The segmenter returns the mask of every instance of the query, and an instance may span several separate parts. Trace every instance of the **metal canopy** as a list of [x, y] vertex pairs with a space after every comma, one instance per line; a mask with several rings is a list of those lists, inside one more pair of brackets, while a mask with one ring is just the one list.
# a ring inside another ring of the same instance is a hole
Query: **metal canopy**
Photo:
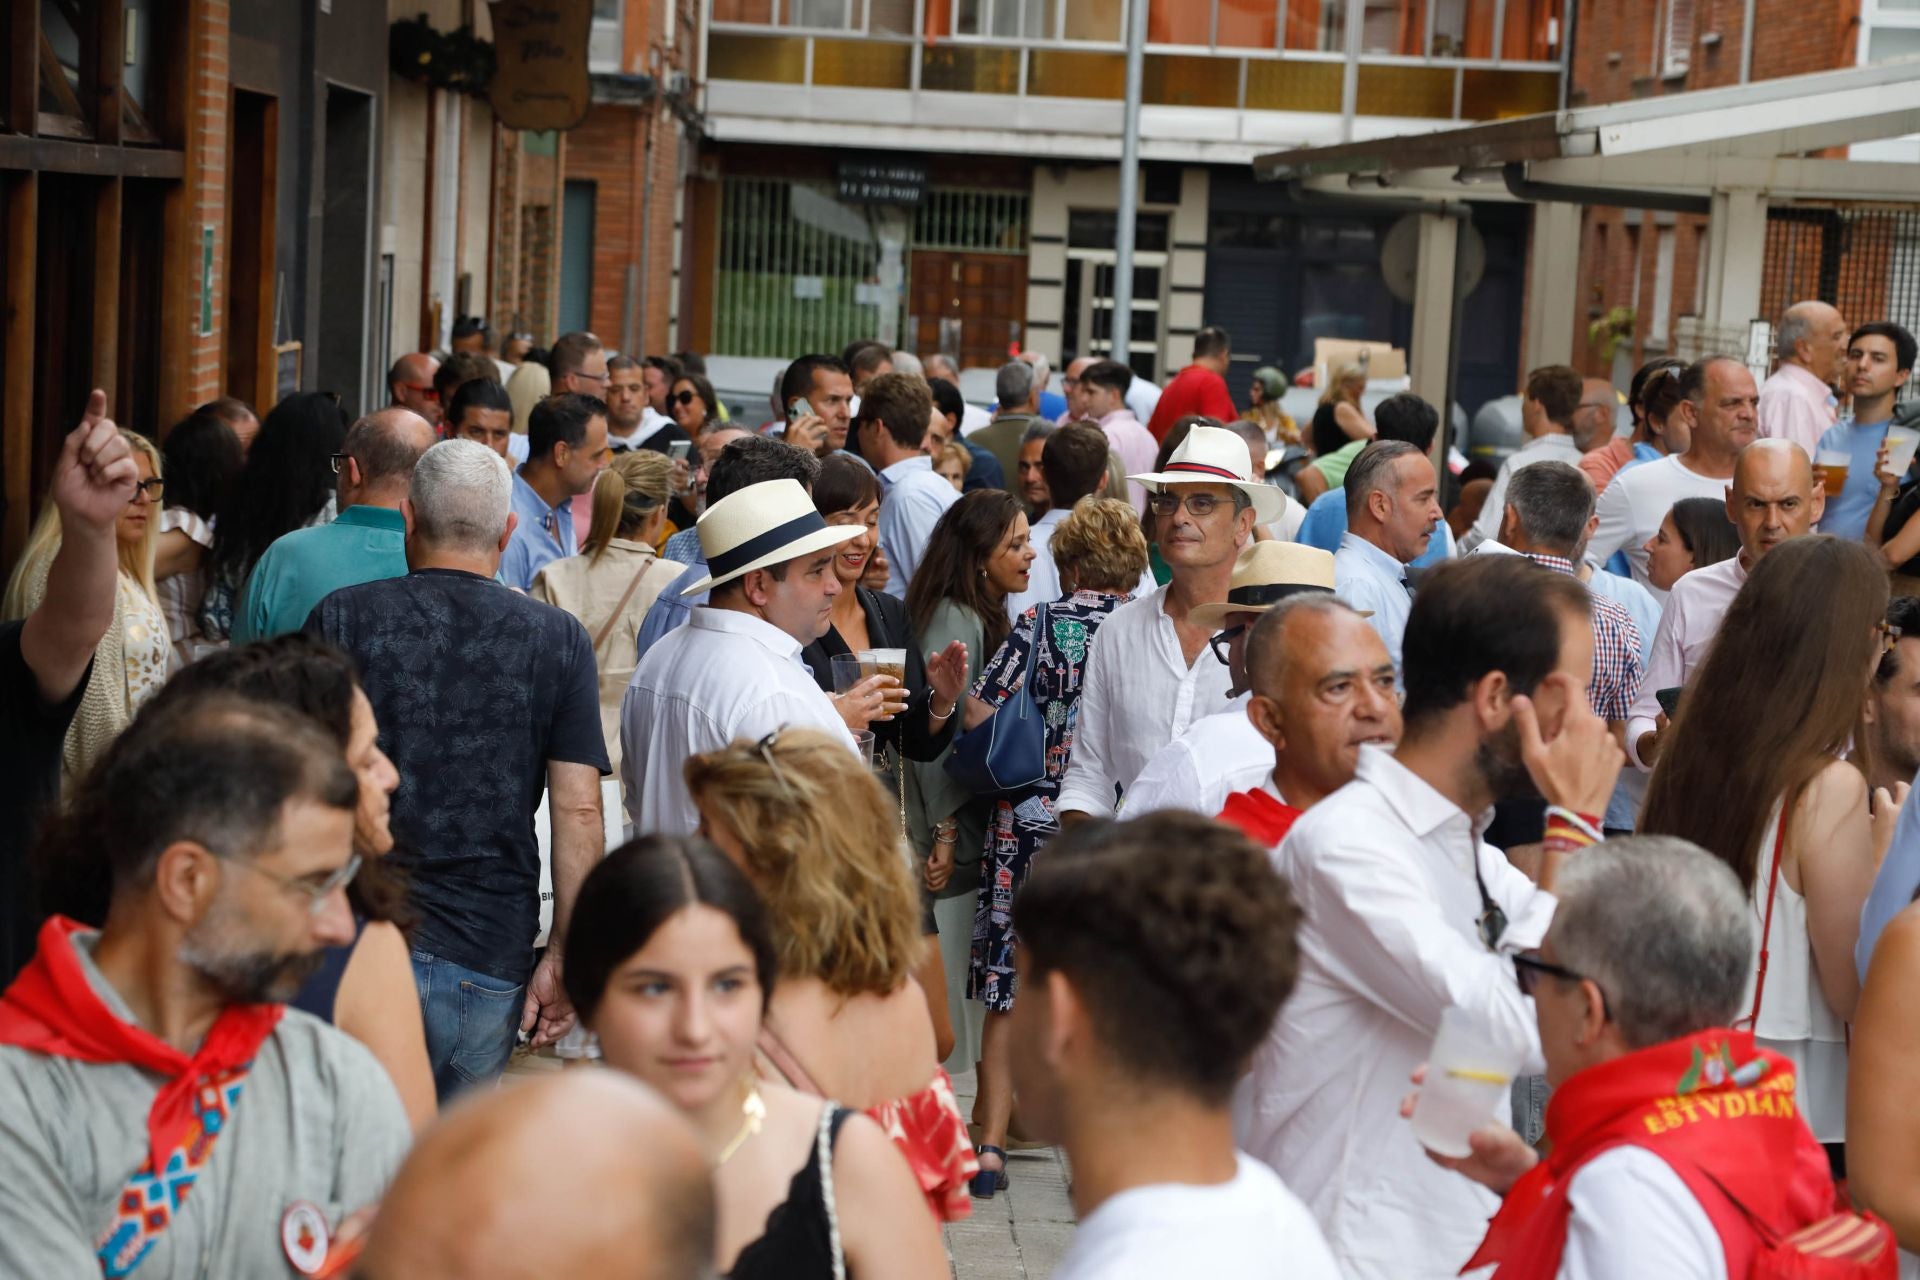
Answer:
[[1920, 192], [1911, 164], [1796, 158], [1832, 147], [1920, 132], [1920, 57], [1861, 67], [1535, 115], [1421, 134], [1396, 136], [1266, 154], [1253, 161], [1257, 177], [1322, 187], [1371, 176], [1383, 187], [1434, 188], [1437, 169], [1452, 172], [1447, 182], [1459, 198], [1502, 198], [1503, 191], [1473, 186], [1507, 165], [1525, 164], [1535, 178], [1663, 188], [1706, 195], [1731, 185], [1756, 187], [1787, 198], [1911, 198]]

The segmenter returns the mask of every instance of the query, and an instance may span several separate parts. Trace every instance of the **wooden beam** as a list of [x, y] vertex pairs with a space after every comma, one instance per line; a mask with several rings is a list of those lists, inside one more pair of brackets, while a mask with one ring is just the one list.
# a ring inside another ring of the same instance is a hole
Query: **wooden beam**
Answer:
[[39, 18], [40, 8], [38, 0], [0, 0], [10, 6], [10, 33], [11, 46], [6, 55], [9, 60], [7, 118], [16, 133], [30, 133], [37, 115], [38, 89], [37, 73], [40, 36]]
[[122, 179], [108, 178], [101, 183], [95, 206], [93, 254], [94, 258], [93, 295], [91, 302], [91, 329], [92, 351], [90, 385], [105, 389], [110, 415], [123, 422], [128, 416], [119, 408], [118, 387], [120, 328], [121, 233], [123, 200]]
[[33, 407], [35, 334], [34, 329], [38, 198], [36, 174], [28, 173], [4, 181], [6, 241], [4, 324], [0, 361], [6, 376], [0, 379], [0, 473], [4, 474], [5, 516], [0, 532], [0, 559], [10, 565], [22, 553], [33, 513], [31, 509], [34, 428]]
[[185, 157], [182, 151], [145, 148], [127, 148], [50, 138], [0, 134], [0, 169], [159, 179], [181, 179], [185, 173]]
[[117, 145], [122, 139], [121, 87], [124, 45], [124, 21], [122, 0], [107, 0], [97, 6], [94, 57], [91, 73], [82, 76], [82, 92], [91, 94], [94, 140], [105, 145]]

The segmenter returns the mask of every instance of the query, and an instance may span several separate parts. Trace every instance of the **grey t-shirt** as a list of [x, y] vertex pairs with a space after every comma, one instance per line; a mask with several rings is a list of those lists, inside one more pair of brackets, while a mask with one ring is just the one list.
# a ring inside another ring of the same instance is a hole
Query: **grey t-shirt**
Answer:
[[[379, 1199], [411, 1142], [409, 1123], [385, 1070], [360, 1043], [304, 1013], [289, 1009], [260, 1048], [224, 1131], [173, 1221], [138, 1268], [138, 1280], [219, 1276], [296, 1276], [281, 1247], [281, 1220], [291, 1202], [309, 1201], [336, 1227], [345, 1215]], [[98, 1276], [96, 1241], [109, 1225], [116, 1199], [147, 1155], [147, 1117], [161, 1078], [130, 1065], [85, 1063], [0, 1045], [0, 1276]], [[132, 1023], [130, 1010], [94, 967], [90, 950], [98, 934], [80, 933], [73, 938], [90, 982], [116, 1016]]]

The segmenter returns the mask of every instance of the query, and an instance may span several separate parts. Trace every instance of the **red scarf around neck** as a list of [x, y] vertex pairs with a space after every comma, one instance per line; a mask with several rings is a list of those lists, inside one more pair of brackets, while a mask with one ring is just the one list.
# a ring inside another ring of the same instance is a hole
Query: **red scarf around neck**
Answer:
[[1688, 1186], [1721, 1236], [1731, 1275], [1747, 1274], [1736, 1262], [1751, 1257], [1758, 1243], [1752, 1227], [1728, 1196], [1784, 1236], [1833, 1212], [1834, 1193], [1825, 1154], [1796, 1112], [1794, 1064], [1779, 1055], [1756, 1047], [1751, 1033], [1714, 1028], [1622, 1056], [1576, 1074], [1556, 1091], [1546, 1107], [1546, 1132], [1551, 1152], [1511, 1188], [1465, 1272], [1498, 1262], [1495, 1280], [1552, 1280], [1559, 1268], [1570, 1212], [1568, 1189], [1578, 1168], [1613, 1146], [1636, 1145], [1664, 1158]]
[[175, 1147], [193, 1117], [192, 1099], [201, 1081], [250, 1062], [285, 1011], [280, 1004], [231, 1004], [224, 1008], [191, 1058], [139, 1026], [118, 1019], [93, 988], [76, 952], [73, 935], [87, 927], [72, 919], [55, 915], [42, 926], [34, 958], [0, 997], [0, 1044], [87, 1063], [126, 1063], [166, 1078], [149, 1111], [147, 1123], [152, 1168], [164, 1168], [165, 1154]]
[[1283, 803], [1263, 788], [1249, 791], [1231, 793], [1217, 819], [1238, 828], [1262, 847], [1273, 848], [1279, 844], [1303, 811]]

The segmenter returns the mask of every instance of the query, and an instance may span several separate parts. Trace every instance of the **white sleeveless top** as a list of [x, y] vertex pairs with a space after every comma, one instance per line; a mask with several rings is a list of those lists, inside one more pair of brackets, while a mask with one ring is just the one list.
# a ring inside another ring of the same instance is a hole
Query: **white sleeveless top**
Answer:
[[[1777, 882], [1770, 930], [1767, 934], [1768, 968], [1760, 1013], [1753, 1032], [1761, 1045], [1794, 1061], [1797, 1074], [1796, 1097], [1801, 1114], [1819, 1142], [1845, 1142], [1845, 1099], [1848, 1063], [1845, 1024], [1829, 1007], [1815, 975], [1805, 900], [1782, 874]], [[1781, 815], [1777, 804], [1763, 834], [1752, 897], [1756, 938], [1762, 928]], [[1753, 968], [1737, 1015], [1743, 1020], [1752, 1010], [1759, 955], [1756, 948]]]

